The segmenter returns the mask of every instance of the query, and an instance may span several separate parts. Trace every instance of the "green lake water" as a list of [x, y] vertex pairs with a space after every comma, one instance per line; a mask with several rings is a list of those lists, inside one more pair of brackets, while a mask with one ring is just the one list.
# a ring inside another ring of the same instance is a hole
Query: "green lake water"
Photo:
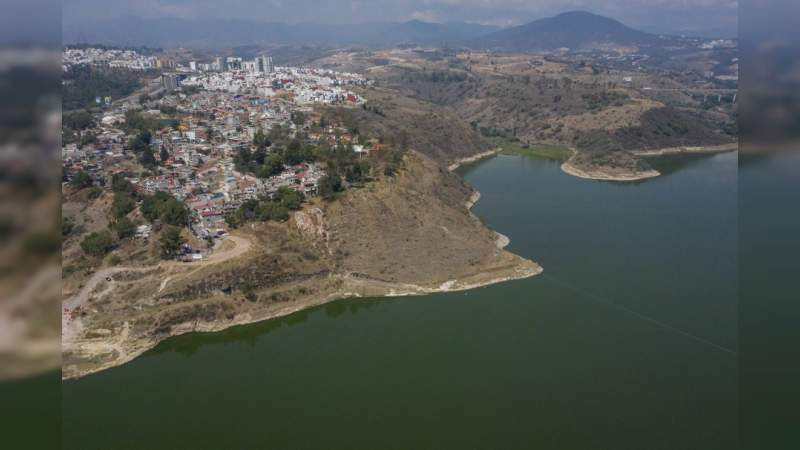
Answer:
[[404, 298], [342, 300], [283, 318], [211, 334], [192, 334], [171, 339], [129, 364], [63, 384], [63, 440], [67, 449], [619, 449], [731, 449], [737, 446], [737, 153], [712, 156], [669, 158], [653, 162], [665, 175], [639, 183], [610, 183], [579, 179], [563, 173], [556, 162], [515, 156], [499, 156], [461, 169], [463, 176], [483, 194], [473, 211], [493, 228], [512, 238], [509, 250], [541, 263], [543, 275], [463, 292]]

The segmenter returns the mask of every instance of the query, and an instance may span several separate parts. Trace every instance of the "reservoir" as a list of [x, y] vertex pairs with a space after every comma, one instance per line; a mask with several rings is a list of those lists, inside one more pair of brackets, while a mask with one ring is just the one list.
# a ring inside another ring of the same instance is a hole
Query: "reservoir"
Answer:
[[482, 195], [473, 210], [487, 225], [511, 238], [509, 250], [540, 263], [545, 271], [538, 276], [463, 292], [385, 299], [345, 299], [282, 318], [210, 334], [191, 334], [170, 339], [131, 363], [63, 384], [63, 441], [66, 449], [649, 449], [728, 449], [737, 447], [737, 153], [708, 156], [672, 157], [652, 161], [664, 175], [638, 183], [597, 182], [568, 176], [554, 161], [517, 156], [499, 156], [458, 169]]

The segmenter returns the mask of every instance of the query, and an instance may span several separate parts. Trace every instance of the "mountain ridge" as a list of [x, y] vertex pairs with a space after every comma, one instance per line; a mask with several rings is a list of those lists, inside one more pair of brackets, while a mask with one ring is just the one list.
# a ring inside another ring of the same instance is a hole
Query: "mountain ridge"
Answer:
[[659, 44], [660, 36], [633, 29], [614, 19], [584, 11], [569, 11], [554, 16], [533, 21], [523, 25], [504, 29], [468, 40], [464, 44], [471, 48], [501, 51], [520, 52], [536, 50], [552, 50], [560, 48], [582, 49], [587, 48], [596, 48], [609, 45], [623, 45], [650, 46]]

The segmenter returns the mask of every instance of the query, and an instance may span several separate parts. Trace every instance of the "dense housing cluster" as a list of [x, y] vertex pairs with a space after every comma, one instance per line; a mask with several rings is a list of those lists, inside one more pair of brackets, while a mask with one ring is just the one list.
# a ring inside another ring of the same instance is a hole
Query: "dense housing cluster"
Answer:
[[[299, 209], [305, 199], [319, 195], [328, 198], [367, 178], [369, 171], [368, 154], [384, 147], [377, 139], [361, 140], [357, 132], [315, 110], [315, 104], [352, 106], [364, 103], [361, 97], [347, 90], [345, 86], [366, 84], [366, 80], [358, 75], [289, 67], [275, 68], [270, 60], [260, 59], [260, 69], [250, 73], [238, 66], [219, 71], [182, 77], [179, 86], [104, 105], [93, 110], [65, 113], [63, 127], [63, 181], [73, 189], [88, 189], [90, 197], [98, 197], [109, 191], [113, 194], [112, 225], [119, 238], [148, 239], [153, 226], [169, 225], [188, 228], [195, 239], [211, 241], [250, 220], [286, 220], [291, 209]], [[166, 257], [186, 257], [173, 244]], [[202, 258], [207, 251], [192, 250], [192, 258]], [[106, 236], [96, 235], [90, 239], [106, 242]], [[82, 54], [95, 55], [87, 48]]]

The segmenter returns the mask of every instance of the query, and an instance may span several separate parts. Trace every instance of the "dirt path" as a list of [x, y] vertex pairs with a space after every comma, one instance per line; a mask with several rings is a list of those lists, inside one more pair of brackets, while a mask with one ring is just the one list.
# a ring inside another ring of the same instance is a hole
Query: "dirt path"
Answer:
[[[194, 268], [183, 276], [189, 275], [205, 267], [223, 262], [240, 256], [249, 251], [252, 246], [250, 240], [237, 236], [229, 236], [217, 243], [217, 247], [222, 246], [224, 242], [234, 242], [234, 247], [212, 253], [207, 259], [185, 263], [174, 261], [164, 261], [155, 265], [139, 267], [111, 267], [98, 270], [90, 277], [76, 295], [62, 301], [62, 343], [70, 343], [79, 337], [84, 327], [79, 315], [72, 317], [72, 313], [76, 308], [84, 306], [99, 283], [105, 281], [109, 284], [98, 296], [109, 294], [113, 290], [115, 282], [113, 275], [122, 272], [141, 272], [159, 269], [182, 268], [190, 267]], [[157, 292], [161, 292], [173, 276], [168, 276], [162, 282]]]

